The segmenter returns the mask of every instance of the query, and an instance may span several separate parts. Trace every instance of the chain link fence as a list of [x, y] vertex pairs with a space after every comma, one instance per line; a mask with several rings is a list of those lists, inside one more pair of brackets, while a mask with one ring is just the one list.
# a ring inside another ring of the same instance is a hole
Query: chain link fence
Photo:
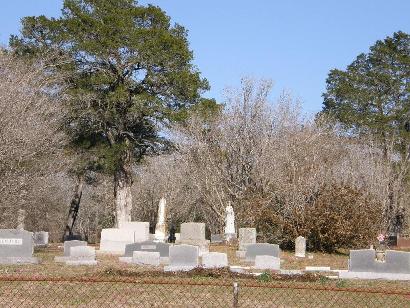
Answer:
[[275, 281], [265, 282], [255, 279], [244, 280], [218, 279], [199, 277], [184, 278], [176, 277], [141, 278], [123, 277], [78, 277], [72, 278], [40, 277], [0, 276], [0, 307], [156, 307], [305, 307], [410, 307], [410, 292], [408, 285], [404, 288], [380, 286], [378, 282], [367, 283], [363, 286], [346, 287], [342, 281], [328, 284], [294, 281]]

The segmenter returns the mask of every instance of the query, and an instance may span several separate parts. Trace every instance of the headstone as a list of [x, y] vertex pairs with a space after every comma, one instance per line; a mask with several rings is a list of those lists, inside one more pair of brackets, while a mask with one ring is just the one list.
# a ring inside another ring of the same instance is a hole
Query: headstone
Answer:
[[366, 272], [370, 272], [374, 270], [375, 266], [374, 267], [375, 259], [375, 250], [371, 249], [364, 249], [362, 250], [351, 250], [350, 252], [349, 267], [349, 271]]
[[134, 251], [156, 252], [160, 253], [160, 257], [169, 257], [170, 244], [157, 242], [149, 241], [144, 242], [129, 244], [125, 246], [125, 250], [124, 257], [132, 257]]
[[202, 254], [209, 252], [209, 245], [210, 241], [205, 239], [205, 223], [196, 223], [190, 222], [192, 223], [181, 223], [181, 231], [180, 240], [175, 241], [177, 244], [194, 245], [199, 247], [199, 255], [202, 256]]
[[256, 242], [256, 228], [239, 228], [239, 250], [246, 250], [246, 246], [250, 244], [255, 244]]
[[100, 248], [100, 252], [124, 254], [125, 250], [125, 245], [131, 244], [135, 242], [135, 229], [125, 229], [109, 228], [107, 229], [102, 229], [101, 233]]
[[187, 245], [176, 245], [170, 247], [170, 254], [169, 258], [170, 262], [170, 265], [164, 267], [164, 271], [188, 271], [193, 269], [198, 266], [199, 256], [199, 249], [197, 246]]
[[225, 237], [224, 234], [211, 234], [211, 243], [223, 243], [225, 241]]
[[75, 240], [71, 241], [65, 241], [64, 244], [64, 256], [66, 256], [66, 257], [70, 256], [71, 248], [74, 247], [83, 246], [87, 246], [87, 242], [86, 241], [82, 241]]
[[133, 230], [134, 232], [134, 242], [141, 242], [146, 241], [150, 239], [149, 226], [149, 222], [142, 222], [136, 221], [134, 222], [123, 222], [121, 227], [120, 230]]
[[49, 237], [49, 233], [47, 232], [41, 231], [39, 232], [34, 232], [33, 237], [35, 247], [47, 247], [48, 245]]
[[225, 240], [229, 242], [230, 241], [233, 239], [236, 239], [236, 237], [235, 222], [234, 211], [231, 205], [228, 205], [225, 210], [225, 227], [224, 231], [225, 235]]
[[15, 264], [34, 263], [38, 263], [38, 259], [33, 257], [34, 244], [33, 241], [33, 234], [25, 230], [5, 229], [0, 229], [0, 264]]
[[95, 259], [96, 256], [94, 247], [84, 246], [72, 246], [74, 247], [70, 247], [70, 251], [69, 256], [66, 260], [65, 263], [68, 265], [95, 265], [98, 263]]
[[195, 223], [191, 222], [189, 223], [182, 223], [181, 226], [181, 236], [180, 240], [182, 241], [189, 240], [194, 240], [200, 241], [205, 240], [205, 224], [203, 223]]
[[25, 225], [26, 211], [22, 209], [19, 209], [17, 215], [17, 230], [23, 230], [25, 229]]
[[228, 260], [227, 255], [226, 253], [210, 252], [202, 255], [202, 267], [205, 268], [220, 268], [227, 267], [228, 265]]
[[255, 244], [251, 244], [247, 245], [247, 247], [245, 255], [246, 261], [254, 261], [256, 256], [261, 255], [273, 256], [274, 257], [279, 258], [280, 251], [279, 246], [275, 244], [263, 243], [259, 243]]
[[172, 225], [169, 231], [169, 235], [168, 240], [169, 243], [175, 243], [176, 239], [176, 229], [174, 225]]
[[166, 224], [166, 199], [162, 197], [159, 203], [158, 214], [157, 222], [155, 230], [155, 240], [163, 242], [167, 241], [166, 240], [166, 229], [167, 231]]
[[255, 262], [254, 269], [258, 269], [265, 270], [265, 269], [270, 270], [279, 270], [280, 268], [280, 258], [269, 255], [256, 255], [255, 258]]
[[132, 257], [132, 263], [135, 264], [142, 265], [159, 266], [160, 264], [160, 254], [159, 252], [139, 251], [134, 251]]
[[298, 236], [295, 241], [295, 256], [298, 257], [304, 258], [305, 257], [306, 249], [306, 240], [304, 237], [300, 236]]

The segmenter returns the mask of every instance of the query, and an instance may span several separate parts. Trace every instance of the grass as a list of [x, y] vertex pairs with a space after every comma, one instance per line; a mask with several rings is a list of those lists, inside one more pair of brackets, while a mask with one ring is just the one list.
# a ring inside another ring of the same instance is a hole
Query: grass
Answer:
[[[410, 283], [394, 281], [345, 280], [331, 279], [316, 274], [312, 274], [297, 278], [286, 276], [279, 276], [273, 272], [264, 272], [259, 278], [233, 274], [226, 269], [215, 271], [198, 270], [191, 273], [182, 273], [177, 275], [172, 273], [163, 273], [161, 269], [136, 266], [118, 262], [118, 256], [98, 255], [99, 265], [92, 267], [83, 266], [73, 267], [53, 261], [55, 255], [62, 255], [62, 249], [54, 245], [49, 248], [36, 251], [35, 256], [43, 260], [37, 265], [14, 265], [0, 266], [0, 276], [27, 277], [42, 276], [41, 281], [0, 281], [0, 306], [9, 307], [226, 307], [231, 307], [233, 299], [232, 282], [238, 282], [240, 287], [239, 298], [240, 307], [327, 307], [331, 306], [344, 307], [401, 307], [410, 306]], [[302, 269], [306, 266], [329, 266], [333, 269], [346, 269], [348, 256], [343, 254], [333, 254], [313, 253], [313, 259], [296, 259], [291, 252], [283, 252], [281, 257], [284, 261], [281, 268], [290, 269]], [[210, 251], [227, 252], [230, 264], [248, 265], [235, 257], [235, 247], [212, 245]], [[100, 278], [97, 282], [87, 282], [87, 277]], [[55, 277], [60, 277], [64, 281], [56, 281]], [[408, 292], [405, 294], [397, 294], [397, 292]]]

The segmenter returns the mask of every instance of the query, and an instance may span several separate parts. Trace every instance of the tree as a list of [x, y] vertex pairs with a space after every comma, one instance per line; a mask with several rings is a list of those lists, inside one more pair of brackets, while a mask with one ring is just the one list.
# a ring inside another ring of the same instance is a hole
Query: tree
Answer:
[[163, 148], [166, 144], [166, 139], [159, 134], [160, 126], [165, 125], [178, 118], [180, 114], [201, 101], [201, 92], [209, 88], [208, 83], [192, 64], [193, 54], [189, 47], [185, 28], [177, 24], [171, 26], [169, 17], [158, 7], [150, 5], [145, 7], [132, 0], [65, 0], [61, 18], [49, 19], [43, 16], [35, 17], [27, 17], [22, 20], [22, 37], [11, 36], [10, 43], [16, 54], [33, 56], [51, 51], [70, 60], [56, 63], [55, 69], [66, 74], [70, 99], [67, 105], [69, 113], [65, 124], [75, 145], [93, 152], [97, 158], [93, 163], [95, 168], [113, 173], [117, 226], [131, 219], [132, 198], [130, 189], [133, 182], [132, 171], [133, 163], [141, 160], [143, 156], [154, 149]]
[[353, 63], [348, 66], [345, 71], [336, 69], [331, 70], [326, 81], [327, 85], [326, 91], [323, 95], [324, 99], [323, 112], [331, 114], [348, 128], [359, 133], [370, 133], [378, 137], [381, 141], [386, 151], [389, 143], [394, 139], [396, 147], [404, 156], [409, 152], [410, 136], [410, 35], [399, 31], [382, 41], [378, 41], [370, 48], [370, 52], [366, 54], [360, 54]]
[[381, 143], [385, 158], [389, 160], [396, 169], [390, 178], [388, 191], [389, 199], [385, 217], [390, 231], [399, 232], [403, 224], [403, 214], [406, 201], [400, 201], [406, 190], [410, 190], [408, 182], [410, 167], [410, 35], [399, 31], [382, 41], [378, 41], [370, 48], [370, 52], [366, 54], [360, 54], [353, 63], [349, 65], [345, 71], [334, 69], [328, 74], [326, 91], [323, 95], [324, 99], [323, 112], [331, 115], [353, 133], [364, 134], [374, 137]]

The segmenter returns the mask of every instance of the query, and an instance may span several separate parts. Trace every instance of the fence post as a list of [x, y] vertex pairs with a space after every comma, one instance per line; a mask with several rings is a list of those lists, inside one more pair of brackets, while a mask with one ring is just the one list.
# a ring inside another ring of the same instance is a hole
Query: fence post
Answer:
[[238, 308], [239, 306], [239, 284], [236, 282], [234, 282], [233, 285], [233, 308]]

